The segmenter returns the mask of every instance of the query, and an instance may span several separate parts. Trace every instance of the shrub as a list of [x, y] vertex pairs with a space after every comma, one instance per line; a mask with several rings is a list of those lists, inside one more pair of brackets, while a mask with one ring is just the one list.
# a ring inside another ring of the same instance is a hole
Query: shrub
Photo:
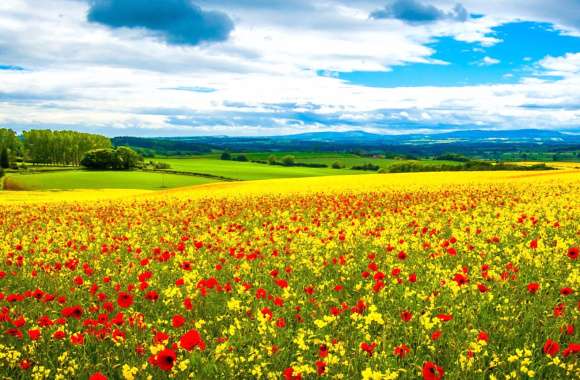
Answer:
[[223, 160], [232, 160], [232, 156], [229, 152], [225, 151], [221, 154], [220, 159]]
[[154, 168], [158, 170], [163, 169], [169, 169], [171, 168], [170, 164], [163, 162], [156, 162], [154, 163], [153, 164]]
[[332, 166], [333, 169], [341, 169], [345, 168], [345, 167], [344, 163], [340, 162], [341, 161], [337, 161], [333, 163]]
[[282, 157], [281, 161], [284, 166], [293, 166], [295, 163], [295, 157], [292, 155], [287, 155], [283, 157]]
[[372, 164], [373, 163], [368, 163], [363, 165], [354, 166], [350, 169], [355, 170], [374, 171], [378, 171], [380, 168], [380, 166]]
[[81, 165], [89, 169], [112, 170], [128, 170], [140, 167], [142, 167], [143, 162], [143, 158], [133, 150], [127, 147], [119, 147], [115, 149], [100, 149], [88, 151], [81, 161]]

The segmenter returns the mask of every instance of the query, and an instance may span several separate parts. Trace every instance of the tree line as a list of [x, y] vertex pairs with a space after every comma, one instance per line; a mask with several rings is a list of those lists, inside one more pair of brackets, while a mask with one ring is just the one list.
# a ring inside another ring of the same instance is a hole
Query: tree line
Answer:
[[5, 169], [9, 167], [11, 162], [15, 161], [17, 156], [21, 155], [22, 147], [21, 142], [15, 132], [10, 129], [0, 128], [0, 167]]
[[104, 149], [111, 148], [111, 143], [110, 139], [104, 136], [100, 135], [71, 131], [32, 130], [23, 132], [23, 143], [28, 161], [37, 164], [66, 165], [72, 165], [79, 166], [86, 152], [96, 149]]
[[106, 149], [111, 148], [111, 140], [104, 136], [93, 134], [71, 131], [34, 130], [24, 131], [20, 137], [11, 129], [2, 128], [0, 131], [0, 166], [4, 168], [8, 168], [16, 162], [21, 161], [30, 162], [34, 164], [57, 165], [72, 165], [79, 166], [86, 152], [96, 149]]
[[107, 170], [128, 170], [143, 167], [143, 157], [129, 147], [113, 147], [110, 139], [101, 135], [70, 131], [35, 130], [25, 131], [20, 136], [10, 129], [2, 128], [0, 132], [0, 169], [12, 168], [19, 169], [18, 162], [28, 162], [34, 164], [83, 166], [88, 169]]

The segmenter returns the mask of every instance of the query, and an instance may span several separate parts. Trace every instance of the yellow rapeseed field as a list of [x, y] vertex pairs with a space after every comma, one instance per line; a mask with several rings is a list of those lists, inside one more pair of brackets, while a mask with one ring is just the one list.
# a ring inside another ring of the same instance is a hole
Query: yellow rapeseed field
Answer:
[[465, 172], [345, 176], [221, 183], [157, 192], [121, 190], [0, 193], [0, 372], [5, 378], [62, 379], [72, 378], [89, 379], [308, 379], [312, 378], [353, 379], [539, 379], [580, 378], [580, 202], [580, 171], [569, 165], [562, 170], [541, 172]]

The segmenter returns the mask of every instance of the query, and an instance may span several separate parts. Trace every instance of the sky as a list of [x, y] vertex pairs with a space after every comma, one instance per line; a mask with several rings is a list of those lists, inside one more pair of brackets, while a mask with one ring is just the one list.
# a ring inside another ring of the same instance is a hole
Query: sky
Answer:
[[479, 129], [502, 130], [531, 128], [580, 133], [580, 0], [303, 0], [0, 0], [0, 127], [19, 131], [36, 128], [67, 129], [106, 134], [110, 136], [275, 135], [324, 131], [361, 130], [383, 134], [427, 133]]

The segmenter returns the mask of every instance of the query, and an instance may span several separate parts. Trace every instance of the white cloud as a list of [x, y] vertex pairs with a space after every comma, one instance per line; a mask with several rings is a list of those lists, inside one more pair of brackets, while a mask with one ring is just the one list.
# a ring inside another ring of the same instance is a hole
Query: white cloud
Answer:
[[[432, 57], [435, 52], [427, 44], [438, 37], [448, 36], [485, 47], [502, 42], [493, 32], [493, 27], [519, 17], [522, 7], [500, 6], [501, 12], [495, 15], [483, 1], [462, 1], [467, 10], [491, 15], [461, 22], [410, 26], [395, 20], [368, 20], [369, 12], [383, 5], [385, 1], [290, 1], [274, 0], [254, 5], [245, 0], [199, 1], [199, 5], [208, 9], [218, 8], [231, 16], [237, 26], [229, 41], [208, 46], [180, 47], [168, 45], [134, 30], [112, 30], [86, 22], [87, 3], [81, 1], [65, 0], [1, 0], [0, 5], [0, 64], [23, 66], [29, 71], [0, 71], [0, 125], [49, 125], [108, 130], [114, 134], [137, 129], [174, 133], [226, 133], [247, 134], [300, 132], [306, 130], [364, 128], [389, 132], [415, 128], [401, 123], [417, 122], [425, 129], [446, 125], [459, 128], [477, 125], [511, 128], [519, 127], [566, 128], [577, 126], [580, 120], [579, 107], [564, 107], [556, 113], [545, 108], [580, 103], [578, 91], [578, 55], [545, 58], [539, 65], [545, 72], [564, 77], [558, 81], [529, 78], [518, 84], [486, 86], [408, 88], [373, 88], [346, 84], [336, 77], [336, 71], [389, 71], [395, 66], [408, 63], [447, 64]], [[488, 65], [499, 63], [498, 58], [486, 57], [482, 62]], [[186, 91], [187, 88], [212, 88], [213, 92]], [[448, 9], [452, 2], [440, 1], [441, 9]], [[311, 120], [303, 121], [295, 114], [307, 114]]]
[[544, 75], [558, 76], [562, 76], [566, 77], [575, 76], [580, 74], [580, 53], [569, 53], [564, 56], [560, 57], [554, 57], [550, 56], [546, 57], [539, 62], [540, 67], [546, 71]]
[[478, 61], [478, 65], [483, 66], [489, 66], [499, 64], [501, 61], [498, 59], [492, 57], [486, 56], [479, 62]]

